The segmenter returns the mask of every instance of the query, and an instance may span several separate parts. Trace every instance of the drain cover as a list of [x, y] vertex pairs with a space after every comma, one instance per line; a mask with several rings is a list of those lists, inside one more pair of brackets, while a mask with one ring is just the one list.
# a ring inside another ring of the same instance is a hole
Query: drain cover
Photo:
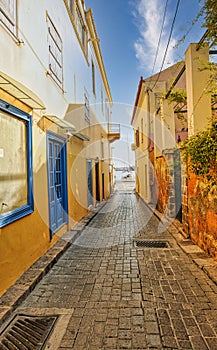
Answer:
[[35, 316], [17, 315], [10, 323], [0, 336], [0, 350], [8, 350], [6, 349], [15, 350], [33, 350], [37, 349], [38, 350], [42, 348], [51, 332], [57, 319], [57, 316]]
[[143, 241], [139, 240], [135, 242], [137, 248], [138, 247], [155, 248], [166, 248], [168, 247], [168, 243], [165, 241], [155, 241], [157, 240], [151, 241]]

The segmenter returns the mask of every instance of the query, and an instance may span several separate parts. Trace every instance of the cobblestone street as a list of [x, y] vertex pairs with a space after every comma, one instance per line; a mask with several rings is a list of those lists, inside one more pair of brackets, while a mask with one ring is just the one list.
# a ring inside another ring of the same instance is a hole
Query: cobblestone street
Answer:
[[[179, 246], [173, 235], [166, 230], [162, 233], [159, 229], [159, 220], [147, 206], [130, 190], [122, 190], [115, 192], [98, 213], [84, 229], [76, 240], [67, 250], [16, 311], [28, 314], [53, 314], [62, 315], [62, 323], [59, 321], [59, 331], [55, 330], [53, 335], [54, 341], [49, 340], [46, 349], [76, 350], [125, 349], [192, 349], [196, 350], [217, 349], [217, 287], [212, 281], [190, 258]], [[136, 240], [143, 241], [159, 240], [167, 243], [167, 247], [140, 247], [136, 245]]]

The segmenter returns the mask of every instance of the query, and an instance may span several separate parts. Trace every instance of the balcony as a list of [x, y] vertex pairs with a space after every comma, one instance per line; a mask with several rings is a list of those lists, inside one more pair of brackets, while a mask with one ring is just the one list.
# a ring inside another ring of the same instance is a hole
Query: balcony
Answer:
[[108, 123], [108, 139], [111, 144], [113, 142], [120, 139], [120, 124]]

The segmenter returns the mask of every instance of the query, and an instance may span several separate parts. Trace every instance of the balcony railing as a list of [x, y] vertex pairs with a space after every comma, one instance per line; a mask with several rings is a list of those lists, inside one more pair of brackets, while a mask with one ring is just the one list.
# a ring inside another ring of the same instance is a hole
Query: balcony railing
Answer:
[[120, 138], [120, 124], [110, 123], [108, 123], [108, 138], [110, 142], [112, 142], [116, 140], [119, 140]]

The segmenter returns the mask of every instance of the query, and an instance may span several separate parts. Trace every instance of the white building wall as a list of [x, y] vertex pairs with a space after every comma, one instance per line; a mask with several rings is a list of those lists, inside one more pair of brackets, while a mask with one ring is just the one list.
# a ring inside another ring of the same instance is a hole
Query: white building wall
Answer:
[[[86, 88], [90, 100], [89, 104], [101, 103], [101, 94], [102, 80], [95, 61], [96, 83], [96, 100], [92, 92], [91, 56], [93, 56], [90, 49], [88, 50], [89, 58], [89, 65], [84, 55], [69, 17], [65, 4], [63, 0], [48, 0], [44, 1], [40, 0], [23, 0], [18, 2], [18, 9], [17, 14], [18, 22], [18, 38], [22, 43], [18, 45], [6, 30], [0, 30], [0, 35], [1, 51], [7, 53], [0, 56], [0, 71], [6, 74], [21, 83], [36, 94], [42, 101], [45, 105], [47, 114], [53, 114], [61, 118], [64, 116], [68, 103], [84, 103], [84, 93]], [[46, 18], [46, 14], [49, 15], [62, 39], [63, 45], [63, 92], [47, 73], [49, 64], [48, 41], [48, 34]], [[105, 88], [103, 94], [106, 99]]]

